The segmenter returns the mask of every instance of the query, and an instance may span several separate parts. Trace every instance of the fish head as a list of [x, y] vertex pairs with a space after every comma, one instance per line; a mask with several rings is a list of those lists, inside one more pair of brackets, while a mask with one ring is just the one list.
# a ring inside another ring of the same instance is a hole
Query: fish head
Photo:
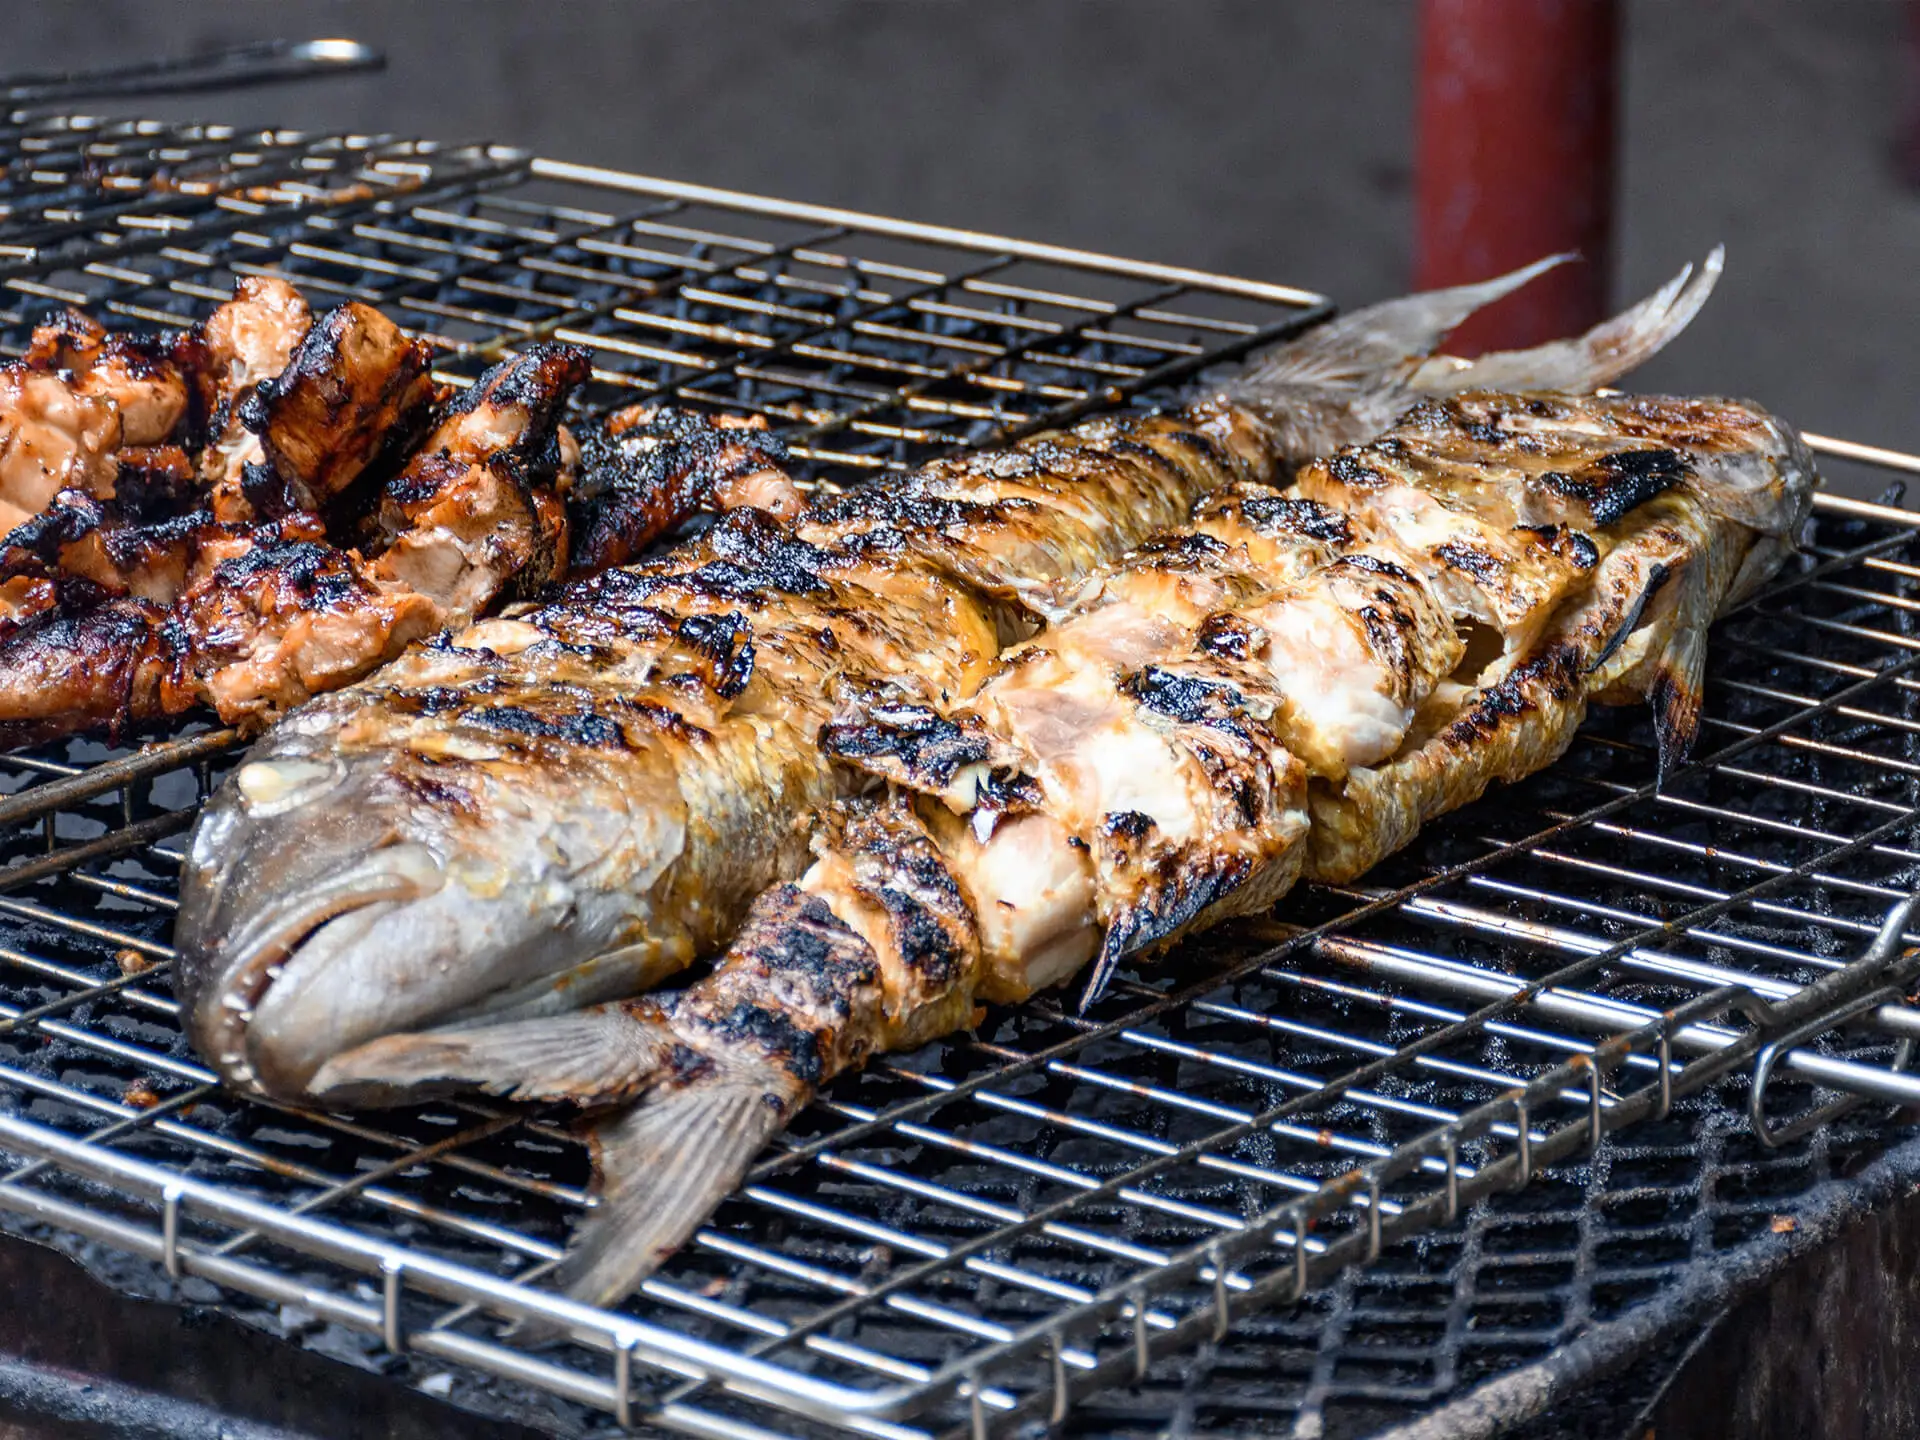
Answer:
[[[672, 794], [602, 794], [590, 770], [547, 778], [524, 764], [491, 775], [484, 751], [426, 754], [402, 744], [355, 748], [340, 741], [349, 726], [328, 697], [293, 716], [259, 743], [209, 801], [194, 830], [184, 871], [177, 934], [176, 987], [191, 1040], [227, 1083], [242, 1090], [299, 1101], [313, 1073], [332, 1056], [390, 1033], [418, 1030], [480, 1014], [592, 971], [598, 958], [631, 944], [649, 885], [680, 855], [685, 815]], [[684, 965], [683, 944], [656, 929], [651, 946]], [[559, 1002], [587, 1004], [602, 994], [582, 993]]]

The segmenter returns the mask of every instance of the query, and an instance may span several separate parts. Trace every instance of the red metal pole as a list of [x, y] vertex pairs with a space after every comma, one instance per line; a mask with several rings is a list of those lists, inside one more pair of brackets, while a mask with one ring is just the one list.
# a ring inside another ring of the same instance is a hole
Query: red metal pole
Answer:
[[1895, 162], [1901, 176], [1910, 188], [1920, 189], [1920, 0], [1909, 0], [1906, 9], [1906, 33], [1904, 39], [1905, 83], [1903, 123], [1895, 144]]
[[1416, 284], [1423, 288], [1480, 280], [1557, 251], [1578, 251], [1583, 260], [1551, 272], [1464, 326], [1447, 348], [1462, 354], [1534, 344], [1582, 330], [1606, 314], [1612, 249], [1620, 15], [1617, 0], [1420, 0]]

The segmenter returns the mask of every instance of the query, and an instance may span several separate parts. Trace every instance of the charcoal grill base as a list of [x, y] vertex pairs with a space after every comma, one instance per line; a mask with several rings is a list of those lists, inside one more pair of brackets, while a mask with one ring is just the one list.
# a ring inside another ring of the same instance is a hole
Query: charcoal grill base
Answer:
[[[1841, 1437], [1920, 1435], [1920, 1394], [1912, 1380], [1920, 1371], [1920, 1177], [1890, 1168], [1890, 1198], [1866, 1217], [1842, 1214], [1843, 1234], [1797, 1258], [1765, 1287], [1736, 1306], [1691, 1357], [1650, 1415], [1651, 1429], [1665, 1440], [1783, 1440], [1813, 1434]], [[1836, 1210], [1852, 1212], [1858, 1197], [1844, 1191]]]
[[327, 1356], [296, 1348], [213, 1309], [132, 1298], [124, 1291], [151, 1287], [138, 1262], [122, 1262], [110, 1287], [49, 1246], [12, 1235], [0, 1236], [0, 1436], [7, 1440], [92, 1440], [161, 1436], [177, 1440], [318, 1440], [352, 1436], [359, 1440], [534, 1440], [538, 1432], [521, 1425], [483, 1418]]
[[1908, 1139], [1848, 1179], [1823, 1182], [1781, 1209], [1779, 1229], [1692, 1267], [1686, 1277], [1657, 1300], [1582, 1335], [1534, 1364], [1513, 1370], [1378, 1440], [1558, 1440], [1575, 1435], [1597, 1440], [1638, 1440], [1648, 1432], [1667, 1440], [1782, 1440], [1805, 1435], [1856, 1436], [1920, 1434], [1920, 1399], [1909, 1378], [1920, 1369], [1920, 1139]]

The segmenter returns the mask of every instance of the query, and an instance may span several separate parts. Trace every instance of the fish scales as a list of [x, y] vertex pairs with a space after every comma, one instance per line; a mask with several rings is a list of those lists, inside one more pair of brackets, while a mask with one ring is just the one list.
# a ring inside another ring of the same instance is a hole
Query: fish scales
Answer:
[[[941, 701], [968, 693], [1020, 621], [1018, 587], [1067, 579], [1184, 517], [1197, 497], [1229, 483], [1272, 476], [1279, 461], [1258, 418], [1223, 403], [1158, 416], [1096, 420], [998, 452], [948, 460], [821, 507], [790, 527], [758, 510], [733, 511], [702, 538], [651, 562], [617, 569], [403, 656], [370, 680], [315, 701], [256, 746], [227, 801], [195, 835], [193, 866], [235, 872], [235, 850], [284, 885], [315, 839], [300, 827], [250, 824], [285, 813], [282, 777], [376, 856], [400, 833], [414, 858], [407, 893], [341, 912], [324, 883], [303, 896], [292, 920], [273, 914], [249, 932], [223, 901], [248, 886], [189, 888], [182, 933], [253, 945], [249, 972], [224, 987], [200, 987], [191, 944], [184, 987], [198, 1042], [229, 1080], [294, 1095], [321, 1061], [382, 1031], [481, 1013], [516, 1014], [644, 988], [724, 940], [757, 890], [803, 863], [807, 818], [831, 802], [834, 780], [813, 739], [848, 685], [887, 679]], [[349, 947], [388, 955], [379, 985], [334, 984], [327, 961]], [[297, 955], [282, 936], [306, 919]]]

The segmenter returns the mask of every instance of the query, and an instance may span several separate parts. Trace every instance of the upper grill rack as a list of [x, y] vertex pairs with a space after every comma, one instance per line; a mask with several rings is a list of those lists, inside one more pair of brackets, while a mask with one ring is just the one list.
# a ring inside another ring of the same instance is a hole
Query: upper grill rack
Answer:
[[[1502, 1189], [1612, 1172], [1681, 1129], [1721, 1136], [1753, 1073], [1754, 1171], [1827, 1143], [1821, 1126], [1862, 1096], [1911, 1104], [1909, 965], [1855, 959], [1916, 875], [1920, 542], [1901, 511], [1827, 502], [1809, 565], [1723, 626], [1700, 761], [1658, 792], [1641, 716], [1600, 717], [1558, 767], [1454, 817], [1355, 891], [1298, 891], [1271, 928], [1244, 927], [1123, 984], [1085, 1021], [1046, 999], [833, 1086], [693, 1244], [618, 1314], [567, 1307], [538, 1286], [584, 1197], [585, 1160], [549, 1117], [467, 1102], [372, 1116], [320, 1116], [226, 1096], [181, 1041], [164, 976], [180, 838], [234, 744], [206, 731], [123, 757], [89, 741], [0, 761], [0, 1148], [0, 1208], [24, 1222], [143, 1257], [184, 1286], [215, 1281], [233, 1306], [266, 1303], [296, 1333], [320, 1325], [555, 1397], [575, 1428], [599, 1414], [712, 1436], [832, 1424], [883, 1437], [989, 1430], [1153, 1373], [1156, 1360], [1245, 1332], [1254, 1309], [1298, 1296], [1309, 1323], [1349, 1261], [1409, 1294], [1451, 1272], [1446, 1240], [1395, 1245]], [[15, 348], [48, 300], [147, 325], [185, 325], [245, 272], [285, 273], [318, 301], [365, 298], [435, 342], [440, 375], [455, 382], [538, 338], [592, 346], [595, 406], [652, 398], [768, 416], [824, 485], [1140, 398], [1325, 313], [1307, 292], [542, 161], [493, 148], [56, 119], [0, 133], [7, 160], [0, 317]], [[1556, 1321], [1448, 1328], [1434, 1369], [1414, 1344], [1370, 1348], [1394, 1380], [1322, 1361], [1272, 1406], [1357, 1404], [1376, 1420], [1441, 1399], [1479, 1374], [1459, 1357], [1486, 1341], [1524, 1358], [1587, 1318], [1658, 1291], [1669, 1231], [1690, 1224], [1695, 1252], [1751, 1236], [1769, 1202], [1693, 1195], [1691, 1219], [1613, 1209], [1597, 1179], [1577, 1265], [1585, 1298]], [[596, 1342], [539, 1354], [499, 1336], [499, 1316], [561, 1315]], [[1499, 1304], [1542, 1308], [1567, 1280], [1506, 1279]], [[1920, 459], [1822, 441], [1826, 453], [1917, 472]]]

